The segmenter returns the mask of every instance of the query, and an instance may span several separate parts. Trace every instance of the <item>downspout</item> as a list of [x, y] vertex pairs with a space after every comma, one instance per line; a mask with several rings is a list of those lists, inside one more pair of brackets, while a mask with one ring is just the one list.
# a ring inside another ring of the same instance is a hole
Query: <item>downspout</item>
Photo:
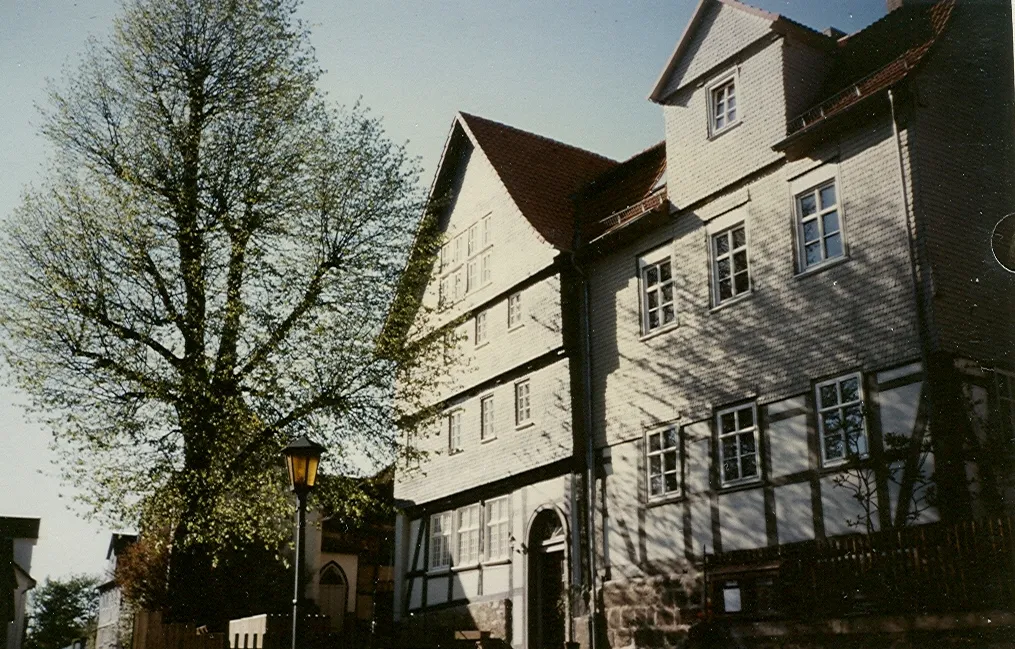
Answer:
[[918, 250], [916, 244], [916, 226], [915, 213], [913, 217], [913, 227], [910, 229], [910, 208], [903, 155], [900, 129], [899, 129], [893, 88], [888, 88], [888, 95], [893, 133], [896, 146], [896, 154], [900, 180], [900, 190], [903, 208], [903, 228], [908, 240], [911, 286], [915, 306], [918, 332], [919, 349], [925, 378], [924, 392], [929, 413], [933, 414], [933, 392], [929, 384], [931, 380], [930, 356], [928, 349], [930, 332], [927, 325], [917, 260]]
[[[592, 390], [591, 383], [590, 296], [588, 277], [577, 261], [574, 250], [568, 255], [581, 284], [581, 307], [579, 311], [579, 335], [581, 339], [580, 348], [583, 357], [581, 366], [582, 380], [582, 415], [585, 447], [585, 488], [587, 541], [590, 591], [588, 605], [589, 649], [596, 649], [597, 643], [596, 622], [598, 614], [598, 602], [595, 517], [595, 455], [591, 399]], [[580, 229], [576, 227], [575, 249], [580, 239]]]
[[896, 155], [900, 181], [900, 191], [903, 208], [903, 228], [906, 233], [909, 246], [909, 252], [911, 287], [915, 303], [919, 332], [921, 358], [924, 364], [924, 372], [928, 371], [926, 347], [924, 341], [925, 323], [921, 293], [919, 286], [919, 274], [917, 269], [915, 219], [913, 230], [910, 229], [910, 209], [903, 156], [900, 130], [898, 126], [893, 89], [889, 88], [888, 93], [893, 133], [896, 146]]

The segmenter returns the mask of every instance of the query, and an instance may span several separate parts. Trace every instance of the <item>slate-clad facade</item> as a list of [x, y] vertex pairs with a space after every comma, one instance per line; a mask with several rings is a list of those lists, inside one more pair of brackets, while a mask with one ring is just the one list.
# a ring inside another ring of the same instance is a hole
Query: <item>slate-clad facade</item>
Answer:
[[[453, 388], [439, 398], [446, 415], [429, 440], [431, 457], [420, 470], [399, 475], [395, 495], [405, 499], [396, 554], [396, 619], [436, 634], [475, 629], [518, 648], [572, 641], [591, 646], [681, 646], [712, 613], [733, 621], [771, 609], [772, 568], [726, 561], [719, 577], [702, 573], [707, 557], [737, 557], [859, 533], [931, 524], [940, 527], [1004, 513], [1006, 486], [984, 450], [1013, 428], [1013, 276], [990, 255], [991, 228], [1014, 205], [1011, 10], [1007, 5], [970, 0], [906, 3], [858, 34], [815, 30], [733, 0], [702, 0], [650, 96], [663, 110], [666, 140], [620, 163], [468, 115], [456, 118], [435, 187], [449, 187], [456, 198], [442, 224], [453, 257], [456, 238], [489, 217], [495, 258], [489, 287], [457, 295], [466, 361]], [[441, 264], [427, 294], [454, 289], [454, 268]], [[523, 304], [524, 336], [508, 325], [515, 293]], [[752, 636], [777, 646], [784, 627]]]

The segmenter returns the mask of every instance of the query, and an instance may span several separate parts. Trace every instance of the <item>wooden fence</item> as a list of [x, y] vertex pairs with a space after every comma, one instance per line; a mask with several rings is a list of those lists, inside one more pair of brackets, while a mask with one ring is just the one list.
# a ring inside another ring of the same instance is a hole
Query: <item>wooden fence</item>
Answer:
[[[263, 634], [237, 634], [230, 639], [228, 633], [203, 633], [193, 624], [164, 622], [162, 612], [140, 611], [135, 614], [132, 649], [290, 649], [292, 616], [288, 614], [270, 614], [266, 616]], [[303, 629], [304, 649], [327, 649], [334, 646], [338, 646], [329, 632], [329, 617], [323, 615], [307, 614]]]
[[834, 617], [875, 612], [900, 613], [1009, 609], [1015, 608], [1015, 520], [1006, 518], [948, 524], [940, 523], [762, 548], [705, 556], [706, 585], [714, 611], [765, 617]]
[[191, 624], [163, 622], [162, 612], [154, 611], [140, 611], [135, 614], [132, 649], [228, 649], [226, 633], [199, 633], [197, 627]]

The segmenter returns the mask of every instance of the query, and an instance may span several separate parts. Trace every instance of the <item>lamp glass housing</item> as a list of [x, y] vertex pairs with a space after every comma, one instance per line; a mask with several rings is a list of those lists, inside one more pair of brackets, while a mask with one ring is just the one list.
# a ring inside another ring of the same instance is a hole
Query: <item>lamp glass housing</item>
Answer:
[[283, 452], [285, 456], [287, 468], [291, 486], [294, 491], [303, 491], [315, 487], [320, 458], [325, 449], [305, 437], [301, 437], [286, 448]]

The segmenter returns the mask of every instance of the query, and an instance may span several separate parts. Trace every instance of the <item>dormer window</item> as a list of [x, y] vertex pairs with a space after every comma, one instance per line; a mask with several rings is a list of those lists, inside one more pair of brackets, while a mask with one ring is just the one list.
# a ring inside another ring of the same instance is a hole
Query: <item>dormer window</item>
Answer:
[[735, 69], [709, 86], [708, 94], [709, 104], [709, 118], [710, 136], [715, 136], [740, 122], [740, 112], [738, 108], [737, 93], [737, 77]]

